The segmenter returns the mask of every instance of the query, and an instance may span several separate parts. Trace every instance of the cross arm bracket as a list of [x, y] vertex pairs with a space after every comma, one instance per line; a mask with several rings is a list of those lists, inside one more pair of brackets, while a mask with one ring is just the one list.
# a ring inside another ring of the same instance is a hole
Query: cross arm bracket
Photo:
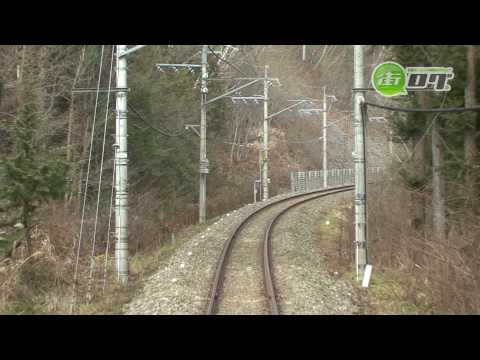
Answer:
[[137, 45], [132, 48], [126, 50], [118, 54], [118, 58], [123, 57], [132, 53], [148, 45]]
[[185, 129], [188, 130], [190, 129], [191, 130], [198, 136], [200, 137], [200, 134], [198, 129], [200, 126], [201, 125], [197, 125], [187, 124], [189, 125], [185, 125]]

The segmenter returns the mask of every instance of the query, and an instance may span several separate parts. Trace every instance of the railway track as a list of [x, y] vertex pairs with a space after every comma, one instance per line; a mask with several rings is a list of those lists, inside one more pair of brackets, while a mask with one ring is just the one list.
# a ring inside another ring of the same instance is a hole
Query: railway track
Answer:
[[349, 185], [322, 190], [318, 190], [296, 194], [268, 203], [252, 212], [235, 228], [225, 244], [217, 264], [215, 274], [210, 293], [207, 311], [207, 315], [222, 314], [281, 314], [280, 308], [277, 301], [271, 255], [271, 240], [273, 229], [283, 215], [293, 208], [312, 200], [338, 193], [352, 190], [353, 186]]

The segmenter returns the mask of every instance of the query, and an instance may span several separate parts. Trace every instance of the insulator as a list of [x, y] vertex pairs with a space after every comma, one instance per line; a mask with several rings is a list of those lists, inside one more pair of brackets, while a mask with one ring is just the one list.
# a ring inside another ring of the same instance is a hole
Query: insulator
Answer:
[[209, 162], [206, 158], [205, 160], [201, 160], [200, 163], [199, 172], [203, 174], [208, 174], [209, 172]]

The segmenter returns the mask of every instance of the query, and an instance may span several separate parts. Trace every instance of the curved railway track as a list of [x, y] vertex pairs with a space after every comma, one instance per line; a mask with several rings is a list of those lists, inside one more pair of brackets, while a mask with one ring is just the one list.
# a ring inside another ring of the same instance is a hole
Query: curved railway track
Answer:
[[312, 200], [338, 193], [353, 190], [353, 185], [339, 187], [300, 193], [268, 203], [252, 212], [238, 225], [234, 229], [231, 235], [227, 240], [218, 261], [213, 282], [210, 293], [207, 311], [207, 315], [220, 314], [230, 314], [235, 313], [240, 301], [245, 310], [241, 313], [259, 313], [280, 314], [280, 309], [277, 301], [271, 255], [271, 240], [273, 229], [283, 215], [291, 209]]

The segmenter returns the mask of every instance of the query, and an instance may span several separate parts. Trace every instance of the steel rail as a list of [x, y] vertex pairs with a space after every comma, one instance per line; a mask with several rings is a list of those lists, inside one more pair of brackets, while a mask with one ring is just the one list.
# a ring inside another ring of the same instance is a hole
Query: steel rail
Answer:
[[[207, 315], [212, 315], [217, 313], [220, 292], [223, 287], [223, 283], [225, 278], [225, 271], [233, 243], [240, 232], [250, 220], [264, 210], [273, 206], [299, 197], [308, 197], [282, 210], [281, 214], [298, 204], [321, 197], [353, 189], [353, 185], [347, 185], [333, 188], [312, 190], [307, 192], [296, 193], [273, 202], [268, 203], [253, 211], [236, 226], [230, 236], [225, 243], [217, 265], [213, 282], [209, 297], [209, 301], [207, 311]], [[264, 270], [269, 272], [264, 275], [270, 279], [270, 285], [266, 279], [267, 294], [269, 294], [271, 305], [273, 300], [276, 304], [276, 297], [274, 291], [273, 280], [271, 274], [271, 258], [268, 254], [264, 263]], [[270, 241], [266, 241], [263, 249], [267, 248], [268, 252], [271, 250], [266, 247], [271, 247]], [[267, 233], [275, 224], [271, 222], [267, 229]], [[318, 195], [309, 197], [306, 196], [317, 194]], [[278, 305], [276, 305], [277, 312], [278, 314]], [[266, 260], [268, 264], [265, 267]]]
[[270, 313], [274, 315], [281, 314], [277, 300], [276, 291], [274, 283], [271, 249], [271, 240], [273, 232], [273, 229], [283, 215], [288, 211], [309, 201], [334, 194], [353, 190], [353, 186], [349, 185], [337, 190], [328, 191], [328, 189], [321, 193], [301, 200], [293, 204], [288, 206], [279, 212], [270, 222], [265, 233], [263, 255], [264, 277], [266, 292], [270, 302]]

